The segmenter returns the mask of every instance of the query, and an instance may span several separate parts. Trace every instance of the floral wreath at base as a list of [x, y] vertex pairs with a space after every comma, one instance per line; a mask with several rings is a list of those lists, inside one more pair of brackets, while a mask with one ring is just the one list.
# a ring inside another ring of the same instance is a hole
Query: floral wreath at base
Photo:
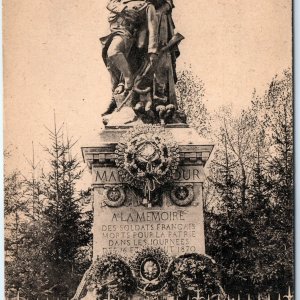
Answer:
[[179, 297], [186, 297], [190, 295], [205, 297], [213, 295], [219, 295], [225, 299], [226, 295], [218, 280], [219, 274], [218, 268], [216, 262], [210, 257], [206, 255], [202, 255], [195, 253], [182, 255], [173, 260], [169, 267], [167, 274], [168, 292]]
[[103, 256], [95, 261], [92, 266], [91, 270], [87, 276], [86, 285], [94, 285], [97, 289], [97, 300], [101, 300], [107, 298], [108, 292], [113, 297], [121, 299], [127, 299], [135, 293], [137, 286], [137, 284], [130, 267], [120, 256], [111, 254]]
[[130, 262], [130, 264], [133, 269], [135, 277], [137, 281], [137, 289], [142, 295], [146, 297], [155, 298], [161, 295], [166, 292], [168, 288], [166, 278], [166, 271], [168, 267], [169, 263], [169, 257], [163, 249], [157, 248], [147, 247], [137, 252], [135, 256]]
[[150, 194], [158, 187], [170, 181], [178, 166], [180, 158], [178, 146], [174, 140], [172, 134], [159, 125], [147, 125], [136, 126], [124, 134], [116, 148], [115, 152], [116, 156], [116, 163], [120, 177], [122, 178], [125, 183], [143, 190], [145, 196], [150, 198]]

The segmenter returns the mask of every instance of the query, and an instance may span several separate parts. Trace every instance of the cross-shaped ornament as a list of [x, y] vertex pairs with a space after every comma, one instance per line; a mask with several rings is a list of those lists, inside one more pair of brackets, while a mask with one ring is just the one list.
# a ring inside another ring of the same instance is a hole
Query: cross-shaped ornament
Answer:
[[205, 300], [205, 298], [204, 297], [200, 297], [200, 291], [198, 287], [196, 291], [197, 295], [197, 296], [192, 298], [192, 300]]
[[291, 293], [290, 286], [288, 289], [288, 295], [283, 296], [283, 298], [286, 298], [288, 300], [292, 300], [293, 299], [293, 295]]

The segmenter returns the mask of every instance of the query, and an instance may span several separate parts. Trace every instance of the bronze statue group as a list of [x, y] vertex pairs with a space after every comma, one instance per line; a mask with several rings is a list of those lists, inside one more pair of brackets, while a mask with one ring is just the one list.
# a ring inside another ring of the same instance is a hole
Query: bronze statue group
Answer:
[[178, 44], [184, 37], [178, 33], [174, 33], [175, 27], [172, 18], [172, 11], [174, 7], [172, 0], [110, 0], [107, 6], [109, 13], [110, 34], [99, 39], [103, 47], [102, 54], [104, 62], [111, 76], [112, 88], [112, 98], [107, 109], [102, 115], [104, 117], [121, 110], [125, 106], [132, 107], [136, 115], [136, 119], [140, 119], [145, 123], [158, 123], [162, 124], [184, 122], [185, 116], [178, 112], [175, 89], [176, 78], [176, 60], [179, 55]]

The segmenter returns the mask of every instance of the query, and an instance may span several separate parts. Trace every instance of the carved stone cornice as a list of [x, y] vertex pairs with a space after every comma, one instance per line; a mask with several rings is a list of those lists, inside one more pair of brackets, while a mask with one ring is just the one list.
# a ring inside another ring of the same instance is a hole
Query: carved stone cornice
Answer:
[[[200, 138], [196, 131], [194, 129], [187, 127], [170, 127], [170, 126], [165, 129], [171, 132], [178, 146], [180, 153], [180, 165], [205, 165], [209, 158], [214, 147], [212, 143]], [[126, 133], [130, 127], [126, 128], [107, 128], [100, 133], [100, 137], [101, 143], [97, 144], [95, 140], [95, 146], [87, 147], [82, 147], [82, 155], [89, 168], [91, 169], [93, 164], [115, 167], [115, 153], [116, 147], [122, 136], [122, 135]]]

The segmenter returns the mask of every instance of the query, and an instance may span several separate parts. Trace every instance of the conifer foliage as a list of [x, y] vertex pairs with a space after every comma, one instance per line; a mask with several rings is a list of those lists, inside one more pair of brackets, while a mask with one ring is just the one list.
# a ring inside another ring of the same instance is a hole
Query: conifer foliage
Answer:
[[85, 234], [84, 225], [82, 221], [81, 214], [75, 187], [77, 181], [81, 178], [82, 172], [77, 158], [71, 154], [72, 147], [76, 144], [72, 140], [64, 136], [63, 127], [57, 129], [55, 124], [53, 131], [49, 130], [49, 135], [51, 142], [50, 147], [45, 147], [45, 151], [48, 153], [50, 166], [49, 171], [45, 172], [41, 177], [42, 187], [46, 201], [44, 212], [44, 219], [48, 224], [51, 238], [46, 253], [46, 258], [49, 263], [49, 274], [51, 274], [50, 281], [52, 286], [55, 286], [54, 290], [62, 294], [67, 294], [69, 290], [74, 288], [74, 280], [77, 284], [75, 265], [75, 258], [79, 247], [88, 243], [90, 237]]
[[82, 199], [90, 198], [90, 192], [77, 192], [76, 185], [83, 172], [77, 157], [72, 155], [72, 149], [76, 143], [65, 135], [63, 126], [57, 129], [55, 121], [54, 130], [49, 130], [50, 145], [44, 148], [47, 155], [39, 176], [34, 176], [29, 180], [18, 173], [8, 174], [5, 180], [6, 185], [5, 202], [6, 212], [6, 290], [11, 292], [14, 296], [18, 294], [29, 299], [36, 299], [40, 297], [71, 297], [74, 293], [82, 275], [83, 270], [86, 266], [87, 259], [78, 260], [78, 254], [83, 255], [82, 248], [91, 243], [91, 224], [90, 211], [84, 209]]

